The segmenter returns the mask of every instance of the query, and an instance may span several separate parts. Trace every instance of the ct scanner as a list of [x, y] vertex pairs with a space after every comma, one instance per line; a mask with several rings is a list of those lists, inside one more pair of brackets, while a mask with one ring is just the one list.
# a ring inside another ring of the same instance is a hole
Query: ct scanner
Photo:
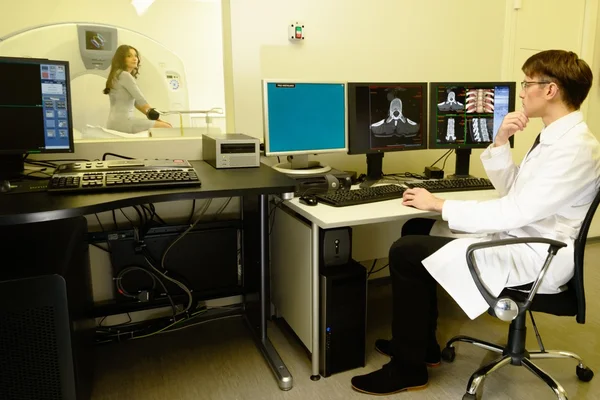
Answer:
[[[158, 42], [140, 33], [121, 27], [92, 23], [76, 23], [59, 23], [32, 27], [0, 37], [0, 56], [43, 58], [69, 61], [70, 65], [72, 107], [75, 139], [148, 136], [147, 132], [138, 134], [125, 134], [104, 129], [109, 111], [109, 96], [102, 94], [110, 68], [112, 57], [117, 47], [122, 44], [128, 44], [138, 49], [141, 57], [140, 73], [138, 77], [138, 84], [150, 104], [158, 110], [168, 110], [172, 113], [160, 118], [169, 122], [174, 126], [190, 126], [190, 114], [175, 115], [174, 110], [189, 110], [189, 101], [184, 66], [180, 58]], [[144, 116], [135, 111], [137, 117]]]

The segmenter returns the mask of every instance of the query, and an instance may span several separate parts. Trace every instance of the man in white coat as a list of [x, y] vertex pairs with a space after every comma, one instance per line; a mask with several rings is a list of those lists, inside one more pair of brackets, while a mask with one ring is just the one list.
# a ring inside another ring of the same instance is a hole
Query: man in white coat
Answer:
[[[472, 320], [485, 312], [488, 306], [473, 282], [466, 263], [466, 248], [474, 242], [515, 237], [544, 237], [564, 242], [569, 245], [558, 252], [542, 282], [538, 293], [558, 293], [574, 274], [573, 242], [600, 183], [600, 145], [588, 128], [579, 109], [590, 89], [593, 77], [589, 66], [574, 53], [560, 50], [550, 50], [535, 54], [526, 61], [522, 68], [525, 76], [521, 86], [522, 110], [506, 115], [491, 145], [480, 155], [483, 165], [500, 198], [483, 202], [443, 200], [420, 188], [405, 190], [402, 205], [439, 212], [450, 230], [483, 235], [478, 238], [454, 238], [429, 235], [433, 222], [413, 221], [406, 224], [402, 236], [390, 249], [389, 260], [393, 294], [392, 340], [379, 339], [376, 343], [377, 350], [392, 357], [392, 361], [376, 372], [352, 378], [352, 388], [362, 392], [381, 395], [425, 387], [428, 382], [427, 366], [439, 365], [440, 349], [436, 339], [437, 313], [436, 281], [448, 292]], [[547, 244], [531, 245], [520, 244], [485, 249], [477, 252], [476, 259], [482, 279], [496, 296], [506, 287], [518, 287], [532, 283], [540, 271], [547, 253]], [[542, 118], [544, 128], [519, 166], [513, 162], [508, 139], [526, 127], [530, 118]]]

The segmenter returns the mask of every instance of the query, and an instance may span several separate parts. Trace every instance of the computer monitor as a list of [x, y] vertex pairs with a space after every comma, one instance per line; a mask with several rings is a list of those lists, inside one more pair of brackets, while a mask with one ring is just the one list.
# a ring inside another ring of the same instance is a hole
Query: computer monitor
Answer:
[[315, 154], [341, 152], [347, 152], [346, 84], [342, 82], [312, 82], [263, 80], [265, 155], [270, 156], [288, 156], [288, 162], [279, 164], [273, 168], [288, 174], [309, 174], [324, 173], [332, 169], [315, 161], [308, 162], [308, 154]]
[[366, 186], [382, 178], [382, 164], [384, 152], [393, 151], [418, 150], [427, 148], [427, 83], [385, 83], [377, 82], [367, 83], [349, 82], [348, 86], [349, 130], [349, 154], [366, 154], [367, 162], [367, 171]]
[[71, 106], [69, 65], [67, 61], [40, 59], [0, 57], [0, 120], [2, 124], [0, 131], [0, 179], [11, 179], [19, 177], [24, 169], [24, 154], [43, 153], [66, 153], [74, 151]]
[[[436, 82], [430, 84], [430, 108], [429, 149], [454, 149], [456, 153], [456, 166], [455, 173], [452, 177], [469, 177], [469, 169], [471, 149], [476, 148], [484, 148], [490, 145], [494, 140], [505, 115], [515, 109], [516, 82]], [[514, 146], [512, 136], [509, 145]]]

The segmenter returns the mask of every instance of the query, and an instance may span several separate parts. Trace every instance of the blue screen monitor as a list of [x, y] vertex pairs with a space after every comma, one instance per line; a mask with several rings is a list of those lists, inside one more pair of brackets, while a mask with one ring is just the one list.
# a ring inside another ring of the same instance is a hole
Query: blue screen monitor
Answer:
[[316, 82], [278, 81], [264, 80], [263, 85], [265, 152], [266, 156], [288, 156], [289, 163], [280, 164], [277, 168], [287, 173], [307, 174], [312, 173], [325, 172], [331, 168], [321, 165], [317, 162], [308, 163], [308, 154], [314, 154], [340, 152], [347, 152], [346, 84], [341, 82]]
[[6, 179], [17, 177], [23, 170], [23, 154], [48, 153], [65, 153], [74, 151], [71, 106], [69, 65], [67, 61], [40, 59], [0, 57], [0, 116], [3, 126], [0, 130], [0, 175]]
[[[454, 149], [456, 153], [456, 177], [469, 177], [469, 165], [471, 149], [476, 148], [486, 148], [493, 142], [505, 115], [515, 110], [516, 83], [512, 82], [436, 82], [430, 84], [430, 108], [429, 149]], [[514, 146], [512, 136], [509, 145]]]

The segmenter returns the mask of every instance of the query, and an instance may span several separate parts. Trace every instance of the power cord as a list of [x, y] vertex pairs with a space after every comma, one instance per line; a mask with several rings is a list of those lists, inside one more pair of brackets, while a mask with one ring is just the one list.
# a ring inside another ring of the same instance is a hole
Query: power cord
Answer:
[[450, 154], [455, 150], [453, 149], [451, 149], [447, 151], [430, 166], [431, 167], [435, 166], [437, 163], [445, 157], [448, 158]]
[[105, 158], [110, 155], [118, 158], [127, 159], [134, 159], [133, 157], [125, 156], [114, 153], [108, 152], [103, 154], [102, 159], [103, 161], [107, 159]]
[[25, 160], [24, 163], [31, 165], [34, 165], [42, 167], [53, 168], [57, 168], [58, 166], [59, 165], [50, 162], [40, 161], [29, 160]]
[[34, 161], [51, 163], [58, 162], [70, 162], [74, 161], [83, 162], [89, 162], [92, 160], [86, 159], [55, 159], [51, 160], [36, 160]]
[[231, 197], [229, 197], [224, 203], [215, 213], [214, 218], [217, 219], [220, 214], [225, 210], [233, 198]]
[[208, 209], [213, 199], [208, 199], [200, 210], [199, 215], [191, 225], [180, 235], [169, 245], [163, 254], [161, 260], [161, 267], [165, 270], [165, 261], [167, 256], [169, 252], [175, 245], [178, 242], [198, 224], [201, 219]]
[[374, 269], [378, 260], [379, 259], [375, 259], [374, 258], [373, 263], [368, 273], [367, 274], [367, 278], [374, 274], [383, 270], [389, 266], [389, 263], [382, 267], [375, 270]]
[[151, 278], [152, 282], [152, 286], [150, 290], [154, 291], [156, 287], [156, 278], [154, 274], [147, 270], [141, 267], [137, 266], [130, 266], [122, 269], [119, 273], [114, 279], [118, 292], [122, 295], [129, 298], [136, 299], [143, 301], [148, 301], [150, 300], [147, 295], [143, 295], [144, 299], [140, 298], [140, 293], [144, 292], [148, 292], [148, 290], [143, 290], [138, 293], [131, 293], [126, 290], [123, 285], [122, 281], [125, 276], [129, 273], [133, 271], [141, 271], [147, 274]]
[[189, 216], [187, 222], [188, 224], [192, 223], [192, 221], [195, 211], [196, 203], [196, 199], [193, 199], [192, 204], [192, 208]]
[[[173, 313], [173, 318], [175, 321], [177, 314], [175, 304], [164, 282], [151, 272], [139, 266], [131, 266], [125, 268], [114, 278], [117, 289], [123, 296], [130, 298], [134, 298], [140, 301], [145, 302], [150, 301], [150, 293], [147, 291], [142, 291], [139, 293], [134, 295], [126, 291], [121, 282], [123, 277], [126, 274], [134, 270], [140, 270], [145, 272], [151, 276], [153, 280], [153, 291], [157, 282], [161, 285], [171, 305]], [[137, 227], [134, 225], [132, 220], [126, 215], [122, 209], [120, 209], [127, 220], [131, 223], [134, 234], [134, 238], [137, 244], [140, 241]], [[107, 241], [108, 249], [104, 249], [103, 247], [93, 244], [97, 247], [109, 253], [113, 253], [109, 241]], [[94, 213], [102, 232], [105, 232], [104, 227], [97, 213]], [[114, 222], [116, 225], [116, 217], [113, 209], [113, 216]], [[149, 262], [148, 258], [144, 256], [147, 262]], [[166, 279], [171, 280], [172, 279], [165, 276]]]
[[98, 326], [96, 329], [96, 343], [99, 344], [117, 342], [128, 340], [139, 339], [176, 331], [214, 321], [230, 318], [241, 317], [241, 315], [227, 315], [211, 318], [203, 321], [193, 322], [196, 318], [210, 314], [211, 310], [222, 309], [233, 311], [243, 310], [242, 306], [235, 306], [233, 307], [223, 307], [205, 308], [195, 312], [185, 318], [175, 321], [163, 318], [147, 321], [120, 324], [111, 326]]
[[373, 263], [367, 275], [368, 276], [370, 276], [371, 275], [376, 264], [378, 260], [374, 258]]
[[446, 163], [446, 162], [451, 154], [453, 153], [451, 151], [446, 157], [444, 160], [442, 167], [442, 170], [444, 170]]
[[283, 203], [284, 200], [277, 202], [275, 196], [271, 201], [271, 202], [274, 206], [273, 207], [270, 211], [268, 217], [268, 219], [270, 222], [268, 234], [270, 236], [271, 233], [274, 225], [275, 219], [275, 212], [278, 207], [280, 207], [281, 203]]
[[419, 174], [411, 172], [402, 172], [404, 173], [386, 174], [385, 173], [384, 178], [398, 178], [403, 177], [407, 178], [422, 179], [422, 180], [429, 179], [426, 176]]
[[166, 258], [170, 250], [197, 225], [208, 209], [213, 199], [208, 199], [200, 210], [198, 215], [193, 223], [180, 235], [173, 241], [165, 251], [162, 256], [160, 264], [162, 271], [157, 268], [145, 246], [138, 237], [138, 245], [141, 249], [145, 260], [152, 270], [156, 273], [180, 287], [188, 296], [188, 304], [184, 310], [176, 314], [176, 316], [182, 314], [187, 313], [191, 308], [193, 304], [193, 295], [187, 286], [178, 280], [167, 275], [167, 270], [165, 264]]
[[103, 316], [98, 323], [97, 328], [113, 328], [115, 327], [129, 325], [127, 324], [132, 323], [132, 319], [130, 313], [126, 313], [128, 318], [128, 320], [127, 322], [109, 326], [107, 327], [103, 327], [102, 325], [105, 320], [106, 320], [107, 316]]
[[[155, 291], [157, 282], [161, 285], [171, 305], [173, 320], [175, 320], [177, 313], [175, 304], [164, 282], [154, 273], [146, 269], [139, 266], [128, 266], [120, 271], [116, 278], [114, 278], [118, 292], [122, 295], [129, 298], [136, 299], [141, 302], [147, 302], [151, 300], [151, 291]], [[123, 286], [122, 281], [125, 275], [133, 271], [141, 271], [149, 275], [152, 280], [152, 288], [149, 290], [142, 290], [138, 293], [133, 294], [127, 291]]]
[[[132, 206], [138, 215], [142, 231], [141, 233], [135, 225], [133, 220], [125, 213], [123, 209], [119, 209], [131, 225], [134, 233], [134, 240], [136, 244], [136, 251], [142, 254], [150, 270], [137, 266], [133, 266], [123, 269], [115, 279], [117, 289], [123, 296], [142, 301], [150, 301], [150, 291], [144, 290], [136, 294], [128, 292], [122, 285], [122, 279], [128, 273], [135, 270], [140, 270], [145, 272], [151, 276], [153, 280], [153, 286], [151, 290], [154, 290], [157, 282], [162, 286], [171, 304], [173, 311], [173, 320], [177, 320], [177, 316], [186, 313], [192, 308], [193, 302], [193, 296], [191, 291], [185, 284], [169, 275], [166, 266], [166, 257], [176, 244], [184, 237], [198, 224], [209, 208], [213, 199], [208, 199], [204, 204], [197, 214], [193, 223], [167, 247], [162, 256], [160, 262], [161, 269], [157, 268], [156, 263], [143, 242], [143, 238], [155, 216], [163, 223], [165, 222], [157, 214], [153, 204], [149, 204], [148, 206], [142, 205], [140, 210], [136, 206]], [[162, 280], [161, 277], [175, 284], [187, 294], [188, 298], [188, 303], [184, 310], [178, 313], [172, 298]], [[220, 206], [215, 215], [218, 216], [224, 211], [231, 201], [233, 197], [230, 197]], [[104, 228], [97, 214], [96, 217], [101, 228], [104, 232]], [[117, 227], [116, 218], [113, 209], [113, 221]]]
[[101, 246], [96, 243], [90, 243], [91, 245], [104, 251], [110, 254], [111, 253], [112, 253], [110, 249], [105, 248]]

